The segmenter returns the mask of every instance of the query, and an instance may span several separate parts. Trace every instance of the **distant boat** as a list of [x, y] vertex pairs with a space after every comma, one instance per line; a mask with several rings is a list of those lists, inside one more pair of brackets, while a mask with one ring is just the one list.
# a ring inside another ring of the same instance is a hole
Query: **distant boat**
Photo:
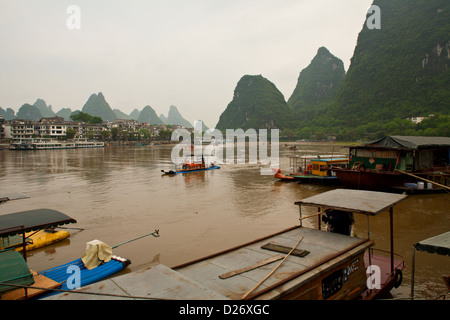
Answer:
[[221, 168], [213, 163], [210, 164], [212, 165], [207, 166], [203, 158], [201, 163], [191, 162], [187, 162], [187, 161], [180, 166], [176, 167], [175, 170], [167, 170], [169, 171], [161, 170], [161, 172], [165, 175], [174, 175], [180, 173], [189, 173], [194, 172], [212, 170], [219, 169]]
[[174, 170], [164, 171], [166, 170], [161, 170], [161, 172], [165, 175], [174, 175], [180, 173], [189, 173], [194, 172], [211, 170], [220, 169], [220, 166], [212, 165], [207, 167], [197, 166], [190, 166], [185, 168], [185, 169]]
[[63, 149], [73, 149], [76, 147], [74, 142], [58, 141], [54, 140], [38, 139], [26, 139], [16, 142], [10, 143], [10, 150], [42, 150]]
[[89, 148], [104, 147], [104, 142], [90, 141], [86, 140], [66, 141], [62, 141], [43, 139], [22, 139], [17, 142], [10, 143], [10, 150], [43, 150], [64, 149]]
[[450, 137], [392, 136], [388, 136], [378, 140], [358, 146], [349, 146], [349, 165], [344, 168], [336, 168], [334, 172], [344, 186], [355, 189], [388, 191], [439, 192], [450, 190]]
[[104, 142], [93, 141], [83, 140], [76, 140], [75, 143], [75, 148], [100, 148], [105, 146], [104, 143]]
[[290, 174], [286, 175], [282, 174], [280, 169], [275, 173], [274, 178], [284, 181], [318, 182], [321, 183], [330, 184], [339, 183], [339, 178], [334, 173], [333, 169], [337, 167], [345, 167], [348, 163], [348, 159], [342, 156], [317, 155], [313, 156], [296, 156], [290, 157]]

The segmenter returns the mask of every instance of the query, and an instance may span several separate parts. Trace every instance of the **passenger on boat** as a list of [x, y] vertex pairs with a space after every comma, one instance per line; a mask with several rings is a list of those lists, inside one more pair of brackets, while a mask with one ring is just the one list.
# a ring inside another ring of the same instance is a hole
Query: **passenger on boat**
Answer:
[[326, 215], [322, 216], [322, 221], [328, 225], [327, 231], [341, 234], [350, 236], [351, 234], [352, 225], [354, 224], [354, 220], [353, 213], [344, 211], [336, 210], [327, 210]]

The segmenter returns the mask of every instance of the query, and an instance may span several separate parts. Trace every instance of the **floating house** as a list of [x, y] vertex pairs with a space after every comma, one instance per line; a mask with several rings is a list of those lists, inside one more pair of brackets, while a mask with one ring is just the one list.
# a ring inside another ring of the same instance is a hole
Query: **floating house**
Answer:
[[349, 188], [385, 191], [391, 189], [429, 190], [434, 189], [444, 190], [450, 187], [450, 137], [395, 136], [388, 136], [378, 140], [358, 146], [349, 146], [349, 164], [347, 168], [337, 168], [333, 170], [342, 183]]

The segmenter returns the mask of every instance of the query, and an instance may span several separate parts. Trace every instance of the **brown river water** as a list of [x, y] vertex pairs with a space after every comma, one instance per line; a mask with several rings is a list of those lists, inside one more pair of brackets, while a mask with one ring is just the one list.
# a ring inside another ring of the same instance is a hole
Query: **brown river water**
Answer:
[[[39, 271], [82, 257], [88, 241], [97, 239], [113, 246], [159, 229], [160, 238], [149, 236], [117, 247], [112, 254], [130, 259], [132, 263], [124, 273], [148, 267], [154, 259], [171, 267], [274, 233], [298, 224], [299, 211], [295, 201], [338, 187], [277, 181], [271, 176], [260, 175], [260, 165], [248, 164], [227, 164], [216, 170], [164, 177], [160, 171], [173, 168], [171, 161], [172, 144], [149, 146], [110, 146], [99, 149], [22, 151], [0, 150], [0, 193], [26, 193], [29, 199], [10, 201], [0, 206], [0, 214], [43, 208], [58, 210], [76, 219], [78, 223], [66, 226], [85, 230], [70, 230], [71, 238], [47, 247], [29, 252], [28, 263], [31, 269]], [[411, 196], [394, 208], [394, 229], [395, 249], [406, 261], [402, 286], [392, 291], [394, 298], [409, 299], [411, 283], [412, 244], [450, 230], [450, 193]], [[415, 299], [435, 299], [447, 291], [441, 276], [450, 274], [450, 257], [416, 251]], [[289, 172], [289, 155], [347, 154], [347, 148], [333, 144], [315, 143], [298, 143], [295, 151], [280, 143], [280, 166], [284, 174]], [[370, 218], [371, 239], [375, 240], [377, 248], [389, 250], [389, 213]], [[367, 237], [367, 217], [355, 215], [354, 234], [359, 237]]]

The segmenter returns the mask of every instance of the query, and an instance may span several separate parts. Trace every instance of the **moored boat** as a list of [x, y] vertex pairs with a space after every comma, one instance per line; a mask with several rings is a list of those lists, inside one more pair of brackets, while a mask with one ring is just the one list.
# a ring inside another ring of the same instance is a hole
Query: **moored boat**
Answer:
[[43, 150], [64, 149], [75, 149], [75, 143], [67, 141], [58, 141], [50, 139], [22, 139], [19, 141], [17, 141], [10, 144], [10, 150]]
[[[63, 240], [70, 237], [70, 233], [63, 230], [57, 231], [53, 229], [47, 229], [45, 230], [41, 230], [25, 233], [26, 243], [26, 251], [29, 251], [44, 247]], [[22, 240], [22, 235], [16, 235], [12, 236], [1, 237], [0, 250], [11, 248], [15, 249], [17, 251], [23, 251]]]
[[[376, 244], [372, 239], [355, 237], [335, 231], [341, 228], [328, 228], [334, 232], [322, 230], [320, 223], [320, 215], [331, 213], [346, 215], [357, 213], [372, 216], [388, 210], [392, 219], [394, 206], [409, 196], [369, 191], [336, 189], [294, 203], [300, 206], [300, 221], [316, 217], [318, 221], [318, 228], [305, 227], [301, 224], [290, 228], [214, 254], [170, 268], [161, 264], [152, 265], [144, 270], [129, 273], [115, 277], [113, 281], [105, 280], [92, 285], [85, 289], [91, 294], [85, 299], [98, 299], [94, 294], [110, 294], [120, 290], [125, 293], [123, 298], [139, 299], [232, 300], [270, 300], [274, 299], [317, 300], [365, 299], [379, 298], [401, 283], [401, 271], [404, 267], [403, 260], [396, 257], [393, 251], [393, 239], [392, 220], [390, 224], [391, 251], [385, 256], [373, 254], [372, 247]], [[302, 206], [320, 207], [321, 211], [302, 217]], [[81, 289], [72, 295], [58, 295], [59, 299], [77, 299], [77, 295], [85, 290]], [[350, 231], [347, 225], [346, 232]]]
[[[51, 229], [65, 224], [76, 223], [74, 219], [58, 211], [49, 209], [37, 209], [10, 214], [0, 215], [0, 223], [1, 227], [0, 236], [4, 238], [22, 234], [22, 254], [12, 248], [0, 251], [0, 300], [19, 300], [54, 295], [64, 290], [69, 290], [81, 287], [104, 279], [126, 268], [131, 262], [127, 259], [112, 255], [112, 248], [100, 241], [96, 240], [88, 243], [85, 254], [80, 258], [56, 267], [39, 272], [30, 270], [27, 264], [27, 254], [26, 233]], [[78, 271], [78, 278], [79, 282], [75, 282], [74, 287], [71, 286], [70, 279], [74, 271]]]
[[[415, 272], [416, 264], [415, 259], [416, 255], [416, 251], [428, 252], [428, 253], [441, 255], [446, 256], [444, 255], [450, 256], [450, 231], [448, 231], [423, 240], [422, 240], [414, 244], [412, 248], [412, 261], [411, 284], [411, 298], [414, 299], [415, 297]], [[447, 295], [450, 294], [450, 274], [446, 273], [448, 274], [441, 275], [445, 284], [447, 288]], [[440, 298], [445, 299], [446, 294], [443, 294]]]
[[[115, 274], [124, 269], [131, 263], [130, 260], [113, 255], [111, 247], [95, 239], [91, 247], [89, 242], [84, 256], [64, 264], [38, 273], [56, 282], [61, 284], [60, 289], [44, 294], [41, 298], [47, 298], [68, 290], [78, 289], [89, 285], [95, 283]], [[75, 269], [77, 273], [78, 283], [72, 283], [70, 280]]]
[[79, 140], [75, 140], [74, 145], [75, 143], [75, 148], [101, 148], [105, 146], [104, 142], [98, 141]]
[[440, 192], [450, 187], [450, 137], [389, 136], [360, 146], [353, 146], [349, 147], [350, 160], [347, 168], [334, 168], [335, 174], [346, 187], [357, 189], [388, 191], [406, 191], [411, 190], [419, 192], [425, 190], [429, 192]]
[[339, 183], [339, 178], [334, 173], [333, 169], [343, 167], [348, 164], [348, 158], [340, 156], [321, 156], [318, 155], [314, 156], [296, 156], [290, 157], [290, 173], [286, 175], [282, 174], [280, 169], [275, 173], [274, 178], [284, 181], [315, 182], [327, 184], [335, 184]]
[[0, 251], [0, 274], [2, 275], [0, 289], [0, 299], [12, 300], [23, 299], [27, 299], [43, 293], [48, 289], [58, 288], [60, 284], [52, 280], [29, 269], [27, 263], [27, 254], [26, 233], [53, 228], [66, 224], [76, 223], [76, 220], [58, 211], [49, 209], [37, 209], [2, 215], [0, 215], [0, 238], [11, 237], [17, 235], [22, 235], [22, 255], [17, 251], [10, 249]]

